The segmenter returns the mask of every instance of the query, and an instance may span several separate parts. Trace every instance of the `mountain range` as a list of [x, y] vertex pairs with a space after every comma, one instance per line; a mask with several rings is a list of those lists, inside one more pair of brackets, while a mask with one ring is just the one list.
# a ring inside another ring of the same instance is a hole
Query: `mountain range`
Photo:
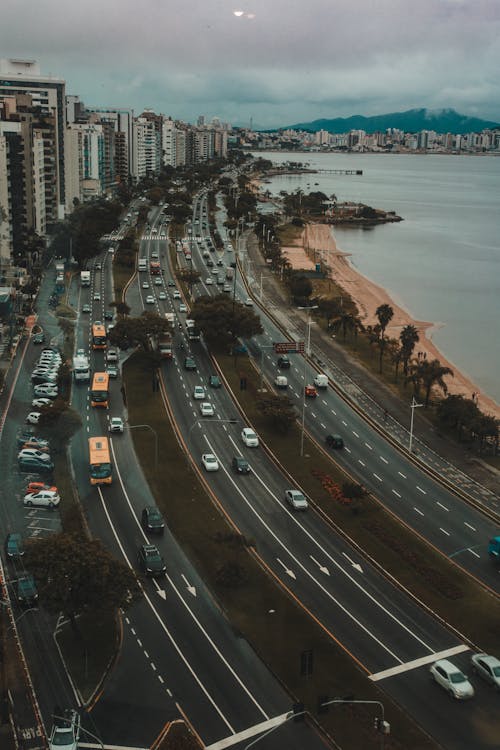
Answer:
[[290, 125], [282, 129], [304, 130], [314, 132], [322, 130], [335, 134], [348, 132], [352, 130], [362, 130], [368, 133], [383, 132], [390, 128], [394, 128], [407, 132], [418, 132], [422, 130], [430, 130], [440, 133], [446, 133], [463, 134], [471, 132], [479, 132], [485, 129], [499, 128], [500, 124], [489, 121], [461, 114], [452, 109], [431, 110], [424, 108], [366, 117], [361, 115], [354, 115], [346, 118], [322, 119]]

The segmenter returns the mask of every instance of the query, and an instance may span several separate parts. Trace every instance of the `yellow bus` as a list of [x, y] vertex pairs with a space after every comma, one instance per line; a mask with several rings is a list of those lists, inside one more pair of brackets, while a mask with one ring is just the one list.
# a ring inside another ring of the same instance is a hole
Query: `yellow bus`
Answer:
[[105, 326], [101, 323], [94, 323], [92, 326], [92, 346], [93, 350], [105, 350], [107, 346], [107, 336]]
[[89, 456], [90, 482], [92, 485], [101, 484], [112, 484], [112, 467], [110, 459], [109, 444], [107, 437], [92, 437], [88, 439], [89, 447]]
[[107, 408], [109, 404], [109, 375], [105, 372], [95, 372], [93, 378], [91, 392], [90, 391], [91, 406], [96, 407]]

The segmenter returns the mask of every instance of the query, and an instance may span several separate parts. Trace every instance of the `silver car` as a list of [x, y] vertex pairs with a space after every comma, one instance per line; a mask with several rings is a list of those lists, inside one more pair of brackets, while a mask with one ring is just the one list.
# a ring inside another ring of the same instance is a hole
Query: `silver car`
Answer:
[[451, 662], [445, 659], [434, 662], [430, 669], [430, 673], [433, 680], [447, 691], [453, 697], [458, 700], [464, 700], [474, 697], [474, 689], [466, 676]]
[[494, 686], [498, 690], [500, 690], [500, 660], [493, 656], [483, 653], [481, 653], [472, 655], [471, 660], [472, 670], [486, 681]]

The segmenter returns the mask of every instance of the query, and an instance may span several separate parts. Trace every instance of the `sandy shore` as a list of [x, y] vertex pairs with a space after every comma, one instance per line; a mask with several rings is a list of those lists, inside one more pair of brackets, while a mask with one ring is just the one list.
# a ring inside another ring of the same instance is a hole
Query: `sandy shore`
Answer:
[[364, 325], [372, 325], [378, 322], [375, 313], [378, 306], [382, 304], [390, 304], [394, 311], [394, 315], [387, 329], [387, 335], [392, 338], [399, 338], [402, 327], [411, 324], [416, 327], [420, 335], [420, 339], [415, 348], [415, 356], [420, 352], [429, 360], [436, 359], [453, 370], [455, 376], [445, 378], [449, 394], [460, 394], [471, 399], [473, 394], [477, 394], [479, 407], [483, 412], [500, 418], [500, 406], [492, 399], [481, 393], [479, 388], [466, 376], [460, 372], [454, 364], [447, 360], [430, 339], [435, 326], [432, 322], [416, 321], [402, 308], [393, 301], [385, 289], [371, 281], [353, 268], [348, 259], [350, 255], [338, 249], [330, 227], [322, 224], [308, 224], [305, 228], [302, 239], [304, 248], [309, 255], [316, 253], [316, 258], [321, 257], [322, 263], [330, 268], [335, 282], [348, 292], [357, 305]]

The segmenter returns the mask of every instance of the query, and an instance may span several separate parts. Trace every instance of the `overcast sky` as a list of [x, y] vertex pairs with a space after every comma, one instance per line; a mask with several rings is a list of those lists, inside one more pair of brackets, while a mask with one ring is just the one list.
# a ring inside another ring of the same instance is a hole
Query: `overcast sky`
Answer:
[[66, 79], [68, 93], [77, 94], [88, 105], [132, 107], [137, 115], [146, 107], [193, 123], [199, 114], [242, 125], [273, 127], [325, 117], [380, 114], [419, 107], [454, 108], [462, 113], [500, 122], [500, 0], [275, 0], [163, 0], [2, 0], [0, 35], [0, 56], [38, 59], [42, 72]]

